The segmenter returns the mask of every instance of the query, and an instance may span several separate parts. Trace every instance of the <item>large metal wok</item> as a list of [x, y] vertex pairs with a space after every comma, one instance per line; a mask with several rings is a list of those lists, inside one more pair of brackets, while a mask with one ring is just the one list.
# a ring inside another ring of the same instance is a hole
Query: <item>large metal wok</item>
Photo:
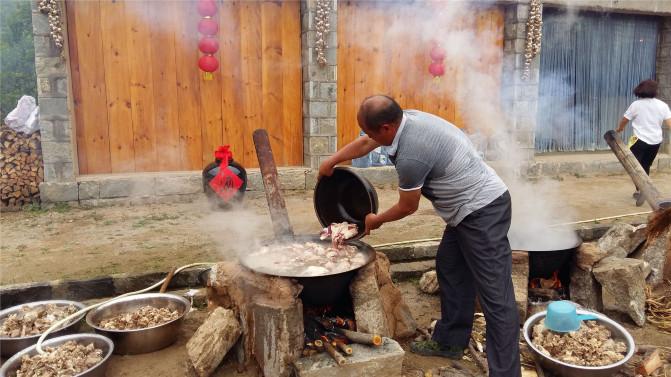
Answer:
[[[315, 305], [327, 305], [335, 303], [338, 299], [347, 294], [349, 285], [357, 270], [375, 260], [376, 255], [374, 249], [369, 245], [360, 241], [350, 241], [346, 243], [358, 247], [358, 252], [365, 256], [365, 262], [346, 271], [337, 273], [314, 276], [308, 276], [297, 274], [290, 275], [276, 271], [269, 265], [258, 266], [253, 260], [255, 254], [251, 253], [240, 257], [240, 263], [253, 271], [269, 275], [278, 276], [296, 279], [303, 287], [301, 294], [302, 301]], [[280, 245], [285, 242], [294, 242], [299, 243], [312, 242], [330, 245], [329, 241], [322, 241], [316, 236], [295, 236], [291, 239], [285, 238], [283, 240], [268, 242], [269, 247], [274, 243]]]
[[[371, 262], [375, 259], [375, 251], [371, 246], [358, 240], [350, 240], [345, 243], [358, 247], [358, 252], [364, 254], [365, 262], [359, 266], [355, 266], [347, 271], [317, 276], [305, 276], [287, 275], [274, 270], [269, 265], [261, 266], [253, 262], [254, 253], [247, 254], [240, 256], [240, 263], [251, 270], [268, 275], [279, 276], [296, 279], [303, 287], [301, 298], [306, 302], [313, 305], [328, 305], [333, 304], [347, 292], [349, 285], [357, 270]], [[323, 244], [330, 244], [330, 242], [320, 240], [318, 236], [306, 236], [294, 235], [289, 219], [286, 204], [280, 190], [277, 171], [267, 133], [264, 129], [258, 129], [253, 134], [254, 141], [275, 235], [275, 239], [267, 241], [266, 245], [276, 244], [313, 242]], [[375, 194], [371, 209], [368, 213], [377, 211], [377, 198]]]

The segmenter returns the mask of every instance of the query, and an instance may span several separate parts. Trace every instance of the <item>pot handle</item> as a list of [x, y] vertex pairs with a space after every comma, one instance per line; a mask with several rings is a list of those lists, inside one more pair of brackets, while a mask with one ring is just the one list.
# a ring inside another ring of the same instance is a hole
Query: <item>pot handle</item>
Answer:
[[580, 321], [591, 320], [598, 320], [598, 317], [594, 315], [588, 314], [580, 314], [579, 316], [578, 314], [578, 319], [582, 320]]

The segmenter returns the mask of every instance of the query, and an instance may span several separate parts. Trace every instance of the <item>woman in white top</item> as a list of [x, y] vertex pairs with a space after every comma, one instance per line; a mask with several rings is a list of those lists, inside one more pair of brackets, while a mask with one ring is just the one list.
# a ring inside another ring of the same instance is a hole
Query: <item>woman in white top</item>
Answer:
[[[650, 167], [654, 160], [663, 141], [662, 125], [665, 124], [671, 128], [671, 111], [666, 103], [656, 98], [657, 94], [658, 86], [657, 82], [652, 80], [644, 80], [634, 90], [634, 95], [639, 98], [633, 102], [626, 111], [616, 131], [621, 133], [625, 128], [627, 123], [631, 121], [634, 135], [638, 140], [629, 148], [647, 174], [649, 175]], [[638, 190], [633, 194], [637, 200], [636, 205], [640, 206], [644, 203], [644, 199]]]

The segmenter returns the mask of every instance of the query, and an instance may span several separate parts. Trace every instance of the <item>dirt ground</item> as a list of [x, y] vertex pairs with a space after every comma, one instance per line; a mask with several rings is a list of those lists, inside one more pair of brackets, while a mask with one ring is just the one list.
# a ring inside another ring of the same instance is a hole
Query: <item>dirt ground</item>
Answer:
[[[232, 212], [212, 212], [204, 199], [188, 203], [160, 204], [136, 206], [120, 206], [86, 209], [58, 206], [47, 211], [36, 209], [0, 215], [0, 285], [61, 279], [81, 279], [124, 272], [133, 273], [152, 271], [166, 271], [171, 267], [195, 262], [218, 261], [231, 258], [254, 247], [253, 240], [269, 238], [272, 234], [265, 197], [258, 194], [247, 197], [243, 209]], [[551, 179], [544, 183], [553, 185], [556, 193], [551, 199], [555, 207], [570, 209], [573, 213], [572, 219], [577, 221], [647, 211], [648, 207], [636, 207], [631, 197], [632, 185], [627, 175], [595, 177], [568, 177]], [[430, 203], [423, 199], [417, 213], [397, 222], [386, 224], [364, 240], [373, 245], [383, 243], [439, 237], [444, 229], [444, 222], [435, 215]], [[312, 191], [288, 193], [286, 200], [294, 231], [300, 234], [316, 234], [320, 229], [312, 204]], [[395, 204], [397, 193], [394, 189], [377, 189], [381, 210]], [[671, 194], [671, 173], [653, 175], [653, 179], [660, 192]], [[523, 194], [511, 189], [512, 196], [516, 201], [525, 200]], [[626, 218], [644, 220], [644, 216]]]

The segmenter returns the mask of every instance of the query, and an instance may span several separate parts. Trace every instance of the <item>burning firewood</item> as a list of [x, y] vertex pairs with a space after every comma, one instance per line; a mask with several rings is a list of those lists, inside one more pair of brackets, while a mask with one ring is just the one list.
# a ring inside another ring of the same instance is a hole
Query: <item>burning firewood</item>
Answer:
[[332, 241], [333, 248], [337, 249], [341, 249], [343, 247], [345, 240], [352, 238], [358, 234], [358, 227], [354, 224], [350, 224], [346, 222], [340, 223], [333, 223], [328, 226], [321, 231], [320, 235], [320, 239], [325, 240], [330, 237]]
[[338, 366], [344, 365], [346, 363], [346, 359], [334, 348], [329, 340], [326, 336], [322, 336], [321, 339], [324, 343], [324, 347], [329, 355], [332, 357]]

